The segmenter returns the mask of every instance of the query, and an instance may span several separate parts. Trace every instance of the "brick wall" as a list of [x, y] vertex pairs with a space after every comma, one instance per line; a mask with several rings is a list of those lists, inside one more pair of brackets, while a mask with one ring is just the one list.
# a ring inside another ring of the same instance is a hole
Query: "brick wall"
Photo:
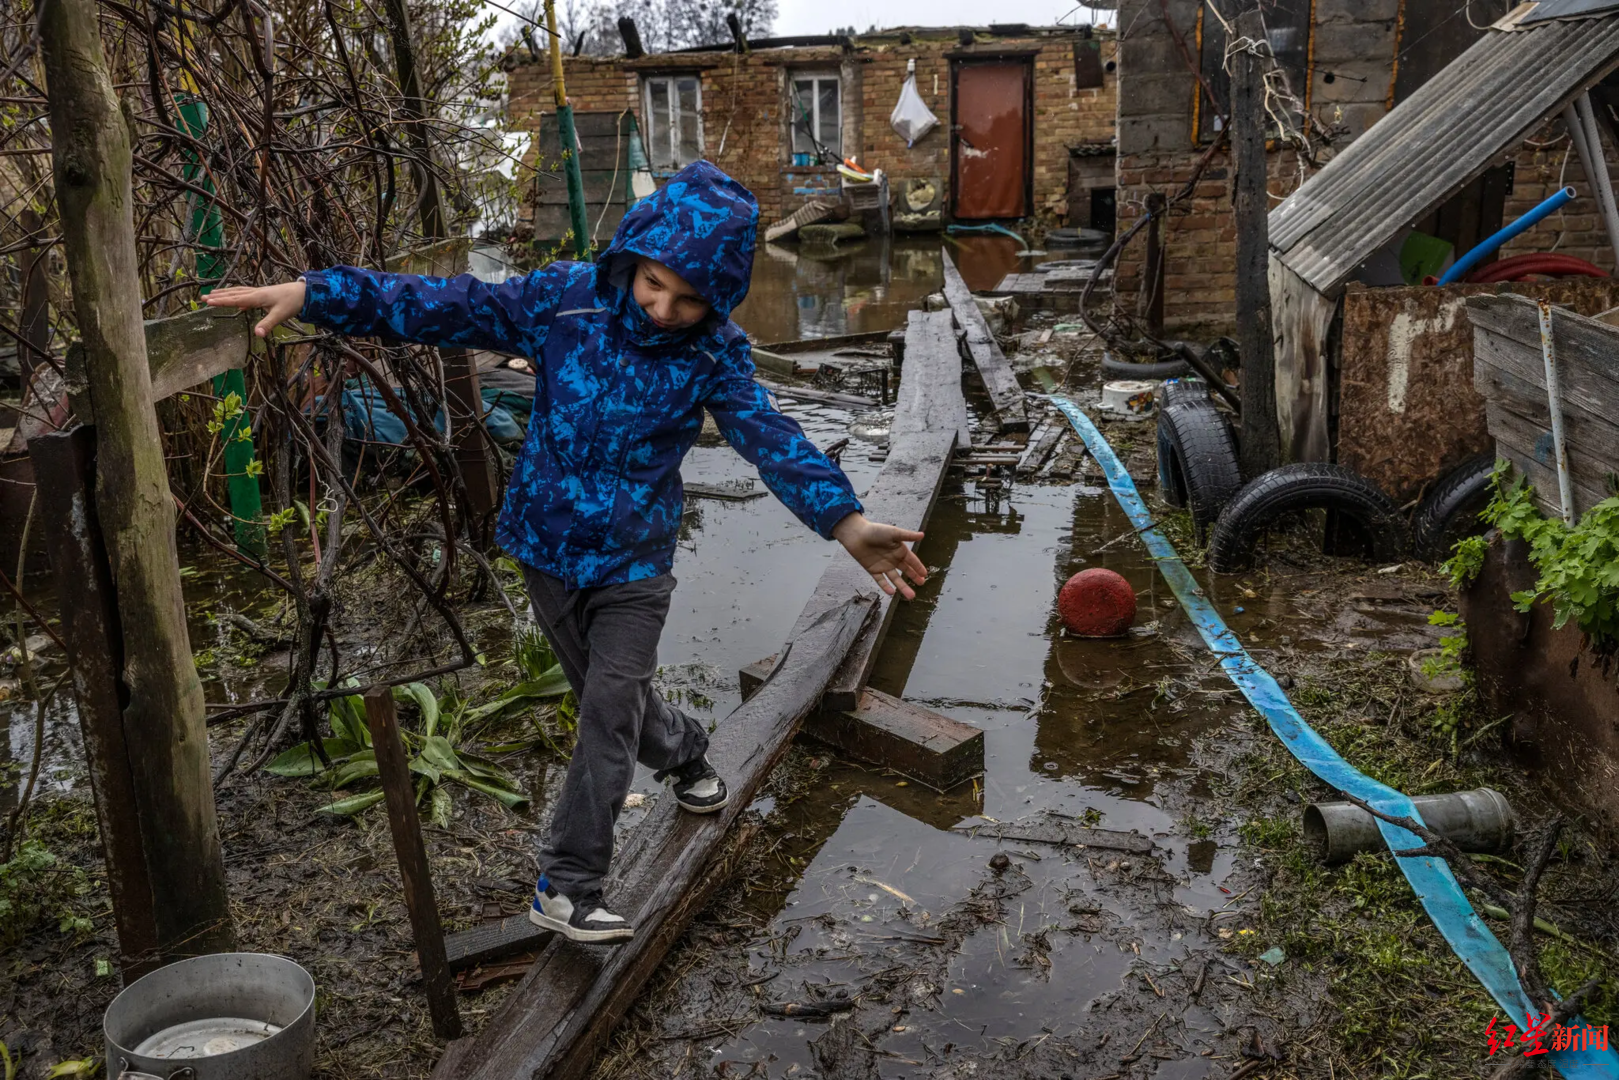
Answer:
[[[1118, 62], [1126, 83], [1118, 96], [1118, 218], [1121, 231], [1140, 218], [1149, 192], [1176, 193], [1190, 177], [1203, 149], [1192, 142], [1195, 82], [1157, 0], [1120, 0]], [[1394, 97], [1395, 57], [1398, 46], [1400, 0], [1316, 0], [1308, 111], [1323, 128], [1339, 129], [1336, 146], [1346, 145], [1385, 115]], [[1235, 236], [1232, 213], [1230, 157], [1224, 150], [1211, 160], [1190, 200], [1173, 212], [1165, 226], [1165, 322], [1180, 331], [1228, 329], [1234, 319]], [[1509, 222], [1555, 191], [1560, 181], [1574, 185], [1582, 196], [1560, 213], [1504, 248], [1503, 255], [1554, 249], [1614, 271], [1614, 255], [1576, 153], [1571, 155], [1561, 122], [1553, 120], [1521, 147], [1501, 158], [1516, 163], [1515, 181], [1505, 203], [1504, 220]], [[1269, 154], [1269, 186], [1273, 207], [1299, 186], [1312, 169], [1301, 153], [1280, 146]], [[1116, 276], [1122, 305], [1133, 311], [1141, 283], [1145, 243], [1135, 241], [1121, 256]], [[1169, 18], [1191, 49], [1196, 49], [1199, 0], [1168, 0]], [[1619, 156], [1609, 140], [1603, 139], [1611, 175], [1619, 179]], [[1327, 147], [1317, 157], [1324, 163], [1336, 151]], [[1216, 24], [1203, 32], [1224, 35]]]
[[[727, 52], [651, 56], [640, 59], [578, 57], [565, 59], [565, 81], [575, 111], [633, 110], [641, 121], [641, 78], [662, 71], [700, 72], [705, 156], [749, 187], [759, 199], [765, 221], [789, 214], [816, 191], [838, 187], [836, 169], [827, 166], [803, 167], [791, 165], [788, 85], [795, 72], [839, 73], [843, 108], [843, 154], [889, 174], [891, 194], [897, 199], [912, 178], [936, 184], [949, 208], [951, 55], [1016, 51], [1027, 54], [1033, 67], [1033, 209], [1036, 214], [1063, 216], [1067, 206], [1069, 144], [1111, 140], [1116, 122], [1117, 74], [1106, 71], [1102, 88], [1078, 89], [1073, 55], [1078, 33], [986, 40], [963, 47], [955, 31], [913, 31], [856, 38], [848, 50], [837, 46], [760, 50], [744, 55]], [[549, 68], [514, 53], [508, 75], [509, 115], [515, 123], [537, 131], [540, 115], [553, 109]], [[912, 58], [916, 60], [917, 89], [941, 124], [909, 148], [888, 123]], [[1114, 41], [1105, 36], [1101, 44], [1104, 64], [1115, 59]]]
[[[1193, 142], [1197, 85], [1174, 34], [1176, 30], [1195, 59], [1198, 37], [1200, 0], [1167, 0], [1168, 23], [1158, 0], [1120, 0], [1118, 61], [1125, 83], [1118, 97], [1118, 229], [1125, 230], [1139, 220], [1150, 192], [1174, 195], [1190, 180], [1206, 148]], [[1384, 114], [1391, 91], [1399, 0], [1316, 0], [1313, 66], [1305, 104], [1323, 127], [1343, 129], [1343, 143], [1361, 133]], [[1164, 313], [1166, 325], [1183, 330], [1228, 329], [1234, 320], [1235, 252], [1230, 155], [1224, 148], [1210, 160], [1189, 200], [1176, 206], [1164, 225], [1165, 288]], [[1269, 184], [1273, 207], [1294, 190], [1311, 170], [1305, 157], [1293, 148], [1277, 146], [1268, 154]], [[1145, 241], [1134, 242], [1121, 254], [1116, 277], [1121, 304], [1132, 311], [1142, 281]], [[1224, 29], [1212, 22], [1201, 32], [1224, 37]], [[1330, 147], [1317, 156], [1324, 161], [1332, 156]]]

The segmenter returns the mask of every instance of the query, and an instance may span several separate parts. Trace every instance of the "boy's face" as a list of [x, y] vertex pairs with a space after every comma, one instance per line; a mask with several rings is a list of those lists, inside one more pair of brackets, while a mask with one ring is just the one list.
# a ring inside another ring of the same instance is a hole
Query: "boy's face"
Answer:
[[658, 329], [666, 331], [679, 331], [695, 325], [708, 316], [710, 307], [684, 279], [662, 263], [644, 256], [639, 257], [633, 280], [633, 298], [641, 306]]

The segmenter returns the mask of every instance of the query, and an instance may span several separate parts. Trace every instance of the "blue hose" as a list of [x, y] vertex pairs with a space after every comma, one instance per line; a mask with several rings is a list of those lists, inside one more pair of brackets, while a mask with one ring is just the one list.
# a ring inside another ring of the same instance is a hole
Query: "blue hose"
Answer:
[[[1367, 777], [1348, 763], [1298, 714], [1275, 679], [1249, 656], [1154, 522], [1129, 475], [1099, 430], [1073, 402], [1055, 395], [1049, 399], [1064, 413], [1104, 472], [1117, 501], [1139, 533], [1160, 572], [1224, 670], [1298, 761], [1330, 786], [1361, 799], [1386, 815], [1422, 820], [1408, 796]], [[1531, 1006], [1506, 950], [1477, 916], [1443, 858], [1396, 856], [1396, 861], [1441, 935], [1521, 1030]], [[1619, 1080], [1619, 1057], [1610, 1050], [1556, 1051], [1548, 1049], [1547, 1058], [1570, 1080]], [[1379, 819], [1379, 829], [1392, 851], [1422, 847], [1422, 841], [1409, 831]], [[1569, 1024], [1582, 1026], [1586, 1021], [1576, 1016]]]
[[1474, 247], [1452, 265], [1439, 279], [1438, 285], [1447, 285], [1461, 280], [1486, 258], [1512, 239], [1536, 225], [1545, 218], [1565, 205], [1575, 197], [1575, 189], [1570, 186], [1563, 188], [1523, 215]]
[[953, 234], [958, 233], [997, 233], [1016, 239], [1023, 247], [1022, 254], [1031, 250], [1025, 240], [1017, 233], [999, 224], [991, 223], [980, 225], [969, 225], [953, 224], [948, 226], [946, 231]]

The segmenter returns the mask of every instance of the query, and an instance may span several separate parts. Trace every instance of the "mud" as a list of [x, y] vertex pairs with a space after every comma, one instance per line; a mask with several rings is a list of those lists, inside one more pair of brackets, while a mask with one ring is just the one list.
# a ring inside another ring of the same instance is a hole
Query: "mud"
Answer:
[[[961, 475], [950, 479], [919, 549], [933, 576], [898, 613], [873, 685], [984, 728], [986, 775], [945, 795], [800, 743], [753, 809], [766, 819], [734, 882], [681, 940], [595, 1067], [595, 1077], [1046, 1078], [1297, 1076], [1476, 1076], [1489, 1004], [1426, 926], [1384, 857], [1365, 856], [1339, 872], [1312, 867], [1296, 834], [1300, 802], [1325, 793], [1281, 752], [1203, 648], [1118, 510], [1071, 444], [1047, 480], [1006, 485]], [[425, 1077], [435, 1058], [384, 816], [375, 810], [350, 823], [313, 814], [332, 795], [309, 783], [259, 775], [227, 784], [218, 806], [241, 945], [286, 954], [310, 967], [320, 988], [318, 1077]], [[1321, 558], [1297, 535], [1274, 537], [1265, 570], [1237, 578], [1201, 578], [1227, 620], [1351, 760], [1415, 792], [1491, 782], [1536, 816], [1550, 804], [1480, 743], [1458, 753], [1434, 735], [1435, 702], [1404, 681], [1404, 654], [1436, 644], [1427, 613], [1450, 602], [1444, 581], [1415, 564], [1386, 569]], [[662, 641], [662, 684], [690, 710], [720, 722], [740, 700], [735, 672], [778, 646], [836, 548], [810, 535], [775, 500], [689, 501], [675, 574], [681, 581]], [[46, 720], [48, 790], [30, 824], [75, 883], [64, 907], [90, 922], [65, 931], [48, 921], [0, 956], [0, 1033], [32, 1079], [58, 1061], [99, 1052], [99, 1015], [118, 987], [97, 965], [112, 954], [111, 927], [70, 704], [63, 700]], [[512, 813], [457, 789], [449, 828], [425, 828], [443, 916], [451, 930], [522, 909], [562, 759], [544, 745], [505, 757], [533, 797], [532, 809]], [[932, 283], [922, 271], [867, 282], [859, 251], [833, 271], [794, 264], [789, 311], [767, 269], [739, 317], [760, 339], [888, 328]], [[204, 613], [265, 603], [252, 580], [193, 554], [187, 594], [210, 701], [236, 702], [274, 690], [275, 651], [245, 648]], [[1579, 831], [1549, 882], [1553, 916], [1599, 951], [1613, 952], [1616, 869], [1608, 848]], [[1139, 594], [1137, 632], [1117, 641], [1072, 640], [1059, 630], [1054, 595], [1069, 574], [1098, 565], [1124, 574]], [[1096, 401], [1095, 349], [1048, 319], [1029, 328], [1019, 364], [1049, 369], [1086, 405]], [[972, 825], [1023, 820], [1133, 832], [1151, 842], [1150, 854], [992, 838]], [[493, 602], [468, 617], [491, 666], [462, 683], [474, 697], [500, 682], [515, 627]], [[686, 461], [686, 478], [719, 483], [752, 475], [729, 448], [702, 445]], [[789, 406], [818, 443], [844, 438], [857, 416], [833, 405]], [[1152, 425], [1107, 425], [1142, 479], [1152, 475]], [[492, 1014], [512, 983], [494, 978], [461, 1000], [471, 1030]], [[4, 701], [13, 762], [31, 754], [32, 713]], [[858, 490], [877, 474], [870, 443], [852, 443], [843, 462]], [[522, 719], [478, 736], [480, 746], [533, 735]], [[959, 260], [970, 281], [999, 269], [989, 256]], [[1185, 552], [1192, 553], [1185, 518], [1159, 507]], [[645, 772], [635, 782], [644, 808], [659, 792]], [[1563, 968], [1572, 976], [1598, 962], [1583, 952]], [[1600, 1024], [1614, 1006], [1611, 992], [1588, 1012]], [[216, 730], [216, 759], [239, 728]], [[45, 653], [43, 678], [61, 668]]]

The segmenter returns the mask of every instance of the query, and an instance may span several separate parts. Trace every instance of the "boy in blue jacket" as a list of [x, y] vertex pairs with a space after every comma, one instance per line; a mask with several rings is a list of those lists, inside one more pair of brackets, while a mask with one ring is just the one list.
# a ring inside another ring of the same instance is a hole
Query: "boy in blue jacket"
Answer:
[[774, 495], [823, 538], [838, 540], [886, 592], [915, 595], [905, 580], [925, 581], [926, 569], [908, 546], [923, 534], [867, 520], [847, 478], [755, 382], [747, 338], [728, 317], [748, 290], [758, 219], [757, 203], [747, 190], [712, 164], [697, 161], [626, 213], [609, 247], [592, 263], [560, 262], [494, 287], [468, 275], [442, 279], [336, 267], [278, 286], [219, 288], [206, 299], [210, 305], [268, 310], [255, 329], [260, 336], [292, 316], [345, 334], [521, 354], [537, 361], [535, 408], [497, 526], [497, 542], [522, 564], [533, 609], [579, 701], [577, 743], [542, 851], [531, 920], [579, 942], [618, 942], [634, 936], [631, 922], [609, 908], [600, 891], [613, 851], [613, 829], [639, 761], [671, 784], [678, 805], [694, 813], [714, 813], [728, 802], [727, 786], [707, 762], [705, 727], [662, 699], [652, 687], [658, 643], [675, 583], [671, 570], [683, 505], [679, 465], [698, 437], [706, 407], [731, 445], [757, 468]]

